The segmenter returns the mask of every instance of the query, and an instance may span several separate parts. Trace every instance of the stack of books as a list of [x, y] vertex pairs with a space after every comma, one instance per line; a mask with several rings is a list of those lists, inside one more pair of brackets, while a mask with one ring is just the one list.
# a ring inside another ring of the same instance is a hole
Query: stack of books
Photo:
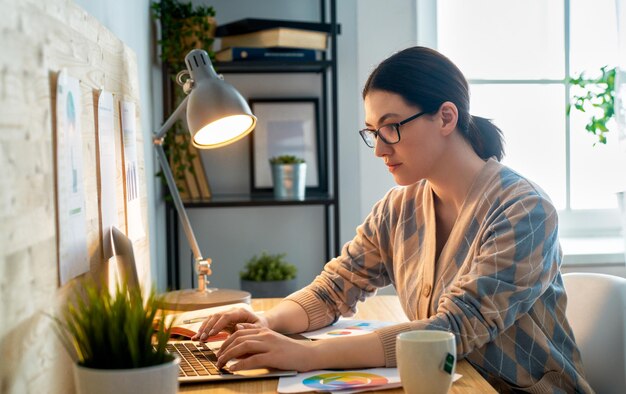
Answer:
[[278, 20], [249, 18], [218, 26], [215, 36], [221, 38], [221, 50], [215, 54], [218, 61], [249, 61], [253, 60], [296, 61], [312, 61], [317, 60], [319, 51], [326, 50], [329, 34], [332, 28], [330, 24], [324, 23]]

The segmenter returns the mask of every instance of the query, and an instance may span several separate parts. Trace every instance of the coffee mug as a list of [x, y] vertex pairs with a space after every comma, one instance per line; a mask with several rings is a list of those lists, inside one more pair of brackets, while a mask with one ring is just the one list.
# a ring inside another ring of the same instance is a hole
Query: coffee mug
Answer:
[[444, 394], [449, 391], [455, 371], [456, 363], [456, 349], [455, 336], [450, 332], [427, 330], [418, 330], [401, 333], [397, 336], [396, 347], [396, 355], [398, 368], [404, 391], [409, 394]]

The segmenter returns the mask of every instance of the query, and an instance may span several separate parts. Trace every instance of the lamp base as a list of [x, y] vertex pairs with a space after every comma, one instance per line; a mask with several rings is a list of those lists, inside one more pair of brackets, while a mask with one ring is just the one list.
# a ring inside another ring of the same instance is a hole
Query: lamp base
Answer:
[[250, 303], [251, 297], [250, 293], [244, 291], [224, 289], [211, 289], [203, 292], [196, 289], [185, 289], [164, 293], [161, 305], [162, 309], [170, 310], [187, 311], [207, 308], [237, 303]]

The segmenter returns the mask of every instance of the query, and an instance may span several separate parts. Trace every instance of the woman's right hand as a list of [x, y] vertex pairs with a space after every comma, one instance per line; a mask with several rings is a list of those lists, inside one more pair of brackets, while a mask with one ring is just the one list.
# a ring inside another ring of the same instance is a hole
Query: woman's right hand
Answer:
[[264, 316], [255, 314], [255, 313], [243, 308], [233, 308], [233, 309], [223, 312], [216, 313], [208, 317], [202, 324], [196, 335], [190, 339], [195, 340], [204, 341], [209, 337], [217, 334], [222, 331], [232, 332], [236, 331], [236, 325], [240, 323], [247, 323], [260, 328], [269, 327], [267, 319]]

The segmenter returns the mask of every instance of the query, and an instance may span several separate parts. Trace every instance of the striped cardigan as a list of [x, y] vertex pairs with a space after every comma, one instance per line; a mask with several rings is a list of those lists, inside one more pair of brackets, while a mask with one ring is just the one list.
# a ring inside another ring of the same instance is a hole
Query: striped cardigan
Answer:
[[584, 377], [580, 355], [565, 315], [566, 297], [559, 269], [562, 255], [558, 239], [557, 213], [547, 196], [536, 185], [494, 160], [489, 160], [472, 185], [447, 241], [436, 262], [435, 219], [433, 192], [427, 181], [393, 189], [378, 203], [357, 231], [355, 238], [343, 247], [341, 255], [327, 263], [322, 273], [308, 286], [288, 297], [303, 307], [309, 318], [309, 330], [332, 324], [340, 316], [354, 315], [357, 303], [374, 294], [377, 288], [394, 284], [403, 308], [410, 321], [376, 330], [384, 349], [386, 367], [396, 366], [395, 338], [400, 332], [421, 329], [450, 331], [456, 335], [458, 357], [467, 359], [498, 391], [557, 392], [593, 392]]

